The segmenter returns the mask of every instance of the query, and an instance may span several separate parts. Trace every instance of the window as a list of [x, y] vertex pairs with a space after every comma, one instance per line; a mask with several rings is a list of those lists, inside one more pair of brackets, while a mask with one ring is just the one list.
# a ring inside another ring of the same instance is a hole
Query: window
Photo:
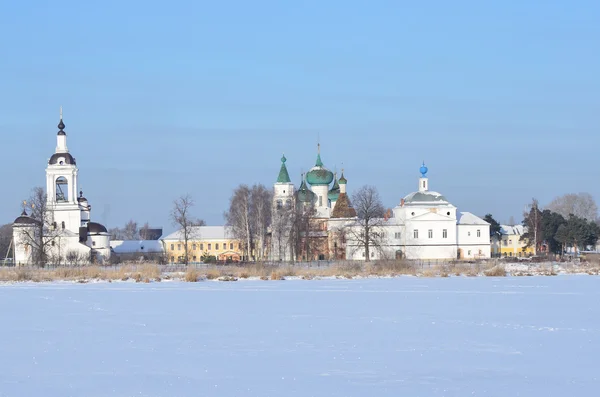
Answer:
[[365, 253], [363, 250], [362, 255], [363, 259], [365, 257]]
[[478, 228], [477, 233], [477, 237], [481, 237], [481, 232]]
[[277, 200], [277, 201], [276, 205], [277, 209], [281, 209], [283, 206], [283, 204], [282, 200]]
[[468, 256], [471, 256], [471, 250], [468, 250]]
[[196, 250], [197, 246], [196, 248], [196, 244], [192, 244], [192, 249], [195, 250]]
[[396, 232], [395, 234], [395, 238], [397, 239], [401, 239], [401, 232]]
[[512, 244], [512, 240], [508, 240], [508, 243], [511, 244]]
[[62, 221], [61, 226], [64, 231], [65, 228], [65, 223], [66, 222]]
[[208, 245], [208, 250], [211, 250], [212, 248], [210, 242]]
[[426, 187], [426, 183], [424, 180], [422, 184], [423, 186], [424, 189]]
[[416, 229], [414, 230], [413, 231], [413, 236], [416, 240], [417, 239], [419, 238], [418, 234], [418, 230]]
[[468, 236], [471, 236], [471, 234], [469, 230], [467, 233]]
[[235, 249], [234, 248], [233, 249], [234, 245], [233, 243], [230, 243], [230, 250], [231, 250]]
[[96, 241], [93, 241], [92, 244], [92, 246], [95, 246], [96, 245]]
[[204, 249], [204, 244], [202, 243], [200, 243], [200, 250], [203, 251]]
[[55, 246], [55, 241], [52, 241], [51, 244], [53, 246]]
[[443, 238], [447, 238], [447, 229], [443, 229], [443, 233], [442, 234]]
[[171, 256], [171, 263], [174, 263], [175, 261], [175, 260], [174, 256]]
[[57, 223], [55, 222], [53, 222], [53, 229], [56, 230], [57, 228]]
[[370, 257], [373, 258], [374, 257], [374, 253], [372, 250], [370, 253]]
[[193, 260], [194, 262], [198, 259], [197, 258], [196, 256], [193, 256]]
[[319, 196], [319, 206], [322, 207], [323, 203], [322, 196]]
[[428, 238], [431, 238], [429, 239], [433, 238], [433, 231], [434, 230], [430, 229], [428, 231]]
[[215, 250], [219, 250], [219, 243], [216, 243], [215, 246]]
[[181, 244], [178, 244], [177, 246], [177, 250], [181, 250]]
[[173, 250], [174, 250], [174, 244], [171, 244], [170, 249]]

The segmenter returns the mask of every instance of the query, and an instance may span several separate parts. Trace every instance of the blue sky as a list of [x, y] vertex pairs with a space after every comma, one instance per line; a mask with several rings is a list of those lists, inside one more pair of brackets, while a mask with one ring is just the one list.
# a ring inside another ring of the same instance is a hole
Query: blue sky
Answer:
[[133, 219], [173, 230], [168, 217], [173, 199], [188, 192], [196, 201], [195, 214], [211, 224], [221, 224], [232, 190], [240, 183], [272, 185], [278, 174], [281, 154], [285, 151], [291, 176], [298, 184], [301, 172], [314, 165], [317, 140], [321, 141], [323, 162], [332, 169], [345, 167], [350, 192], [363, 184], [377, 185], [385, 205], [392, 208], [405, 195], [416, 189], [419, 165], [424, 159], [429, 167], [430, 187], [445, 194], [459, 209], [482, 215], [490, 211], [501, 221], [520, 220], [523, 207], [535, 196], [542, 204], [563, 193], [587, 191], [600, 200], [597, 178], [600, 114], [600, 3], [593, 1], [452, 1], [411, 2], [401, 1], [169, 1], [102, 1], [4, 2], [0, 7], [3, 21], [0, 25], [0, 124], [6, 170], [0, 204], [1, 223], [11, 222], [18, 214], [20, 203], [34, 186], [44, 185], [44, 168], [55, 147], [59, 105], [63, 105], [69, 150], [78, 160], [80, 183], [93, 207], [92, 218], [111, 227]]

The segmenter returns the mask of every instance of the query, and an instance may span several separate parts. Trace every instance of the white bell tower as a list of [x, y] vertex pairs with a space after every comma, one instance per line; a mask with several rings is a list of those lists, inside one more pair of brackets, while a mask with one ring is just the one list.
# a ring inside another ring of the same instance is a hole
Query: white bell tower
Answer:
[[60, 117], [60, 121], [58, 125], [57, 142], [55, 153], [50, 158], [46, 169], [47, 199], [48, 208], [53, 210], [53, 220], [57, 228], [71, 231], [78, 234], [81, 223], [81, 215], [77, 197], [78, 187], [78, 171], [75, 159], [68, 151], [66, 140], [65, 125], [62, 118], [62, 108], [61, 106]]

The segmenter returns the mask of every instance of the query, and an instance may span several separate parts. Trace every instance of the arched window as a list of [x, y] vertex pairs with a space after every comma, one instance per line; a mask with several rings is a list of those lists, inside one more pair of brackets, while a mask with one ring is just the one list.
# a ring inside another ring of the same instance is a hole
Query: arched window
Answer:
[[282, 200], [277, 200], [276, 205], [277, 209], [281, 209], [283, 206], [283, 204]]
[[291, 207], [291, 201], [292, 200], [288, 199], [286, 201], [286, 207], [289, 208]]
[[66, 226], [64, 221], [62, 221], [61, 226], [63, 230], [64, 230]]
[[56, 190], [56, 201], [59, 202], [64, 202], [68, 201], [69, 197], [68, 196], [68, 182], [66, 178], [61, 176], [61, 177], [57, 178], [56, 181], [55, 192]]

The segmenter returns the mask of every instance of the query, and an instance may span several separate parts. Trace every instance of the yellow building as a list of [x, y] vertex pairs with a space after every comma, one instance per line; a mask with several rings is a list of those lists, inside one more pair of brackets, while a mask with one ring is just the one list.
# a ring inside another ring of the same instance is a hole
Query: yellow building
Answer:
[[[233, 235], [230, 228], [226, 226], [198, 226], [193, 228], [188, 243], [188, 259], [189, 263], [198, 263], [203, 261], [207, 258], [213, 258], [219, 261], [237, 262], [241, 260], [243, 251], [239, 241]], [[183, 235], [181, 231], [176, 231], [162, 239], [162, 240], [168, 263], [179, 263], [184, 262], [185, 250], [185, 245], [183, 239]]]
[[492, 254], [497, 257], [499, 256], [506, 257], [526, 257], [534, 255], [534, 247], [530, 246], [526, 247], [527, 243], [527, 240], [521, 240], [522, 235], [526, 232], [526, 230], [523, 225], [516, 225], [512, 226], [506, 225], [501, 225], [501, 229], [502, 237], [499, 244], [498, 237], [492, 237]]

